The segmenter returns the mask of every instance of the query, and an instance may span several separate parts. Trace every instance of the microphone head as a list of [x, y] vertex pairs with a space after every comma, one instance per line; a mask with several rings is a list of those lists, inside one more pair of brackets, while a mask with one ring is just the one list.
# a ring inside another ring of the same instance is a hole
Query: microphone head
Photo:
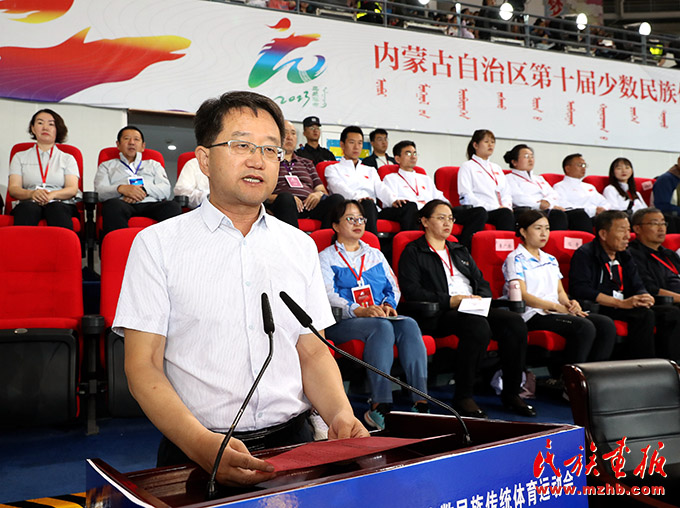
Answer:
[[282, 291], [279, 294], [282, 300], [302, 326], [305, 328], [309, 328], [312, 324], [312, 319], [286, 292]]
[[265, 333], [269, 335], [275, 331], [275, 327], [272, 313], [267, 293], [262, 293], [261, 297], [261, 301], [263, 321], [263, 325]]

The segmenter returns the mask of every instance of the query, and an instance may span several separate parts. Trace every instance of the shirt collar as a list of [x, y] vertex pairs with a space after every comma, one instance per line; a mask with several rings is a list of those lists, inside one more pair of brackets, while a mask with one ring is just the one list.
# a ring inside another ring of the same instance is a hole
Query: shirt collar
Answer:
[[533, 173], [530, 171], [523, 171], [521, 170], [513, 169], [512, 168], [511, 173], [518, 176], [522, 178], [528, 179], [532, 181], [534, 180], [533, 177]]
[[[519, 251], [525, 256], [530, 259], [536, 259], [526, 248], [524, 244], [520, 243], [518, 246]], [[548, 260], [547, 255], [547, 254], [540, 249], [539, 250], [539, 256], [538, 261], [540, 262], [544, 262]]]
[[[137, 167], [137, 165], [141, 163], [142, 159], [142, 152], [137, 152], [135, 158], [135, 159], [131, 165], [135, 167]], [[130, 165], [127, 158], [126, 157], [122, 152], [119, 152], [119, 156], [122, 161], [128, 166]]]
[[[209, 199], [205, 199], [199, 209], [204, 222], [210, 231], [211, 232], [215, 232], [223, 222], [229, 229], [236, 229], [231, 219], [213, 205]], [[263, 205], [261, 205], [259, 214], [253, 225], [253, 227], [260, 224], [267, 227], [269, 219], [266, 213]]]
[[486, 168], [490, 165], [490, 161], [489, 160], [485, 160], [475, 154], [473, 154], [471, 159], [483, 165], [484, 168]]

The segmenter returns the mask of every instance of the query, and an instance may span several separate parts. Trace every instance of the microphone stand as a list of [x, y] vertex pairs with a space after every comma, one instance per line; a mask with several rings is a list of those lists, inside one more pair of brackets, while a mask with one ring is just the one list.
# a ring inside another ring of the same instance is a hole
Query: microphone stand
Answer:
[[270, 305], [268, 297], [266, 293], [262, 293], [261, 297], [263, 318], [264, 331], [268, 335], [269, 343], [269, 351], [264, 363], [244, 401], [241, 406], [231, 426], [225, 436], [218, 451], [207, 487], [207, 500], [215, 499], [216, 491], [216, 475], [225, 449], [234, 432], [235, 428], [238, 424], [249, 402], [273, 356], [273, 334], [275, 329]]
[[279, 295], [286, 305], [303, 327], [310, 329], [315, 336], [331, 349], [337, 353], [373, 372], [418, 395], [453, 414], [462, 426], [464, 433], [465, 445], [469, 447], [472, 443], [469, 431], [464, 421], [455, 409], [441, 401], [394, 377], [340, 349], [331, 343], [316, 330], [312, 323], [311, 317], [285, 292], [281, 291]]

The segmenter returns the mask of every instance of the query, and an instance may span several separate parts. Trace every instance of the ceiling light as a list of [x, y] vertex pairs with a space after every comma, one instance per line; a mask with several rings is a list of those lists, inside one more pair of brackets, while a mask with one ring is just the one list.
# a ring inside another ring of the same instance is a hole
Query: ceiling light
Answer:
[[167, 147], [168, 150], [173, 151], [177, 149], [176, 145], [172, 144], [168, 144]]
[[501, 18], [505, 21], [507, 21], [511, 19], [513, 15], [513, 10], [514, 10], [511, 4], [507, 2], [504, 2], [500, 7], [499, 14]]

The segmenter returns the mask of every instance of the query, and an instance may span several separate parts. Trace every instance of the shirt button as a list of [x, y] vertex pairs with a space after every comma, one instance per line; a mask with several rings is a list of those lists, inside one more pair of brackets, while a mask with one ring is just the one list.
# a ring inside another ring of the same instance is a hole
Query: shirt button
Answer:
[[245, 285], [249, 287], [251, 284], [251, 282], [250, 281], [246, 281], [245, 284]]
[[263, 413], [261, 412], [260, 411], [257, 415], [258, 418], [262, 418], [263, 417]]
[[254, 326], [253, 325], [249, 325], [248, 328], [248, 329], [252, 331], [254, 328]]

